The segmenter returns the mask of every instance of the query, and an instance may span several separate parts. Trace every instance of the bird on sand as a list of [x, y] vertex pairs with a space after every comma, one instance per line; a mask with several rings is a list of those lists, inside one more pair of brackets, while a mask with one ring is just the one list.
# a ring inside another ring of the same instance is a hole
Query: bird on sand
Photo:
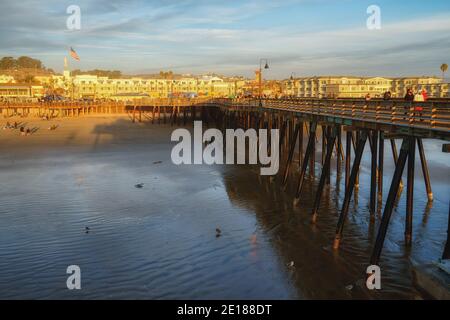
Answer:
[[138, 188], [143, 188], [144, 187], [144, 183], [138, 183], [140, 184], [136, 184], [135, 187]]
[[216, 228], [216, 237], [220, 237], [221, 235], [221, 230], [218, 228]]

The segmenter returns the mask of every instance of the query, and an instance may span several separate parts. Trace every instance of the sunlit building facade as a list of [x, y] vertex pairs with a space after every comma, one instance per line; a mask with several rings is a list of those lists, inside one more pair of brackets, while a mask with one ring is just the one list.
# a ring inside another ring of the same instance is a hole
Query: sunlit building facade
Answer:
[[330, 77], [310, 77], [291, 79], [282, 81], [283, 85], [283, 96], [289, 96], [311, 98], [360, 98], [365, 97], [368, 93], [372, 97], [382, 97], [386, 91], [390, 91], [392, 96], [400, 98], [404, 96], [409, 87], [415, 92], [425, 88], [430, 97], [439, 98], [449, 98], [449, 83], [443, 83], [441, 78], [433, 77], [392, 78], [376, 77], [371, 78], [355, 77]]
[[81, 98], [104, 99], [108, 99], [120, 95], [130, 94], [146, 96], [154, 98], [162, 98], [182, 96], [228, 97], [236, 96], [236, 85], [235, 81], [227, 81], [217, 77], [205, 76], [196, 78], [192, 77], [183, 77], [175, 79], [161, 79], [155, 78], [147, 79], [135, 77], [131, 78], [111, 79], [107, 77], [101, 77], [94, 75], [77, 75], [73, 77], [64, 77], [61, 79], [53, 79], [53, 81], [46, 79], [41, 79], [46, 83], [53, 82], [56, 86], [60, 86], [66, 89], [66, 95], [77, 99]]

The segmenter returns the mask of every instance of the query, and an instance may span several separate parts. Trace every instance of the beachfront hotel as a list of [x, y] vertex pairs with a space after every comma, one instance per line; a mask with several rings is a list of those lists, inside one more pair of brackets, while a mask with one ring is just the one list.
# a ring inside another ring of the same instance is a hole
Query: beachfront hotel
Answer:
[[396, 78], [374, 77], [369, 78], [346, 76], [338, 76], [332, 77], [325, 76], [323, 77], [313, 77], [297, 78], [283, 81], [283, 93], [291, 96], [309, 98], [359, 98], [364, 97], [367, 93], [374, 97], [382, 97], [385, 91], [390, 91], [393, 97], [401, 98], [405, 96], [407, 89], [410, 88], [416, 92], [424, 88], [426, 89], [430, 97], [437, 98], [445, 98], [449, 97], [449, 83], [443, 83], [442, 78], [425, 76], [419, 77]]
[[[72, 99], [110, 99], [118, 101], [123, 101], [143, 98], [194, 97], [228, 98], [239, 96], [259, 96], [259, 81], [256, 75], [255, 79], [233, 78], [228, 78], [209, 75], [194, 76], [190, 75], [175, 75], [168, 79], [155, 76], [148, 78], [138, 77], [120, 78], [116, 79], [103, 76], [85, 74], [81, 75], [72, 75], [69, 70], [65, 69], [62, 75], [41, 75], [33, 77], [36, 83], [30, 84], [19, 84], [12, 76], [0, 75], [0, 98], [39, 98], [50, 92], [57, 93]], [[375, 98], [383, 96], [384, 92], [390, 91], [393, 98], [403, 98], [408, 88], [417, 91], [426, 89], [430, 98], [449, 98], [449, 83], [444, 83], [442, 78], [425, 76], [393, 78], [379, 77], [333, 76], [315, 76], [294, 78], [283, 80], [262, 80], [262, 94], [266, 97], [329, 98], [361, 98], [369, 94]]]
[[182, 96], [228, 97], [236, 95], [237, 91], [237, 82], [233, 80], [223, 79], [216, 76], [205, 75], [200, 77], [184, 76], [177, 76], [170, 79], [136, 77], [115, 79], [94, 75], [78, 75], [72, 76], [69, 71], [65, 70], [63, 75], [39, 76], [34, 78], [42, 84], [53, 89], [60, 89], [67, 96], [76, 99], [82, 98], [122, 100], [135, 97], [166, 98], [172, 96]]

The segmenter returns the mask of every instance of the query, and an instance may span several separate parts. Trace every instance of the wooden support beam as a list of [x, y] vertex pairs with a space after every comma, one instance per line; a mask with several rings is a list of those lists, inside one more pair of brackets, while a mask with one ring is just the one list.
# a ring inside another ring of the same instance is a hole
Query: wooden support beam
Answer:
[[312, 222], [315, 223], [317, 219], [317, 212], [319, 207], [322, 194], [325, 183], [329, 174], [330, 168], [330, 164], [336, 137], [337, 132], [336, 127], [332, 128], [330, 126], [330, 131], [327, 137], [327, 147], [325, 159], [320, 178], [319, 183], [314, 202], [312, 212]]
[[[331, 161], [324, 163], [324, 166], [327, 166], [325, 173], [325, 182], [328, 186], [330, 184], [331, 176]], [[330, 135], [331, 137], [332, 131], [332, 126], [330, 125], [326, 127], [326, 143], [324, 143], [328, 146]], [[331, 157], [332, 155], [335, 144], [336, 138], [333, 140], [333, 144], [331, 146]], [[335, 136], [336, 137], [336, 133]]]
[[422, 171], [424, 179], [427, 194], [428, 198], [429, 201], [433, 201], [433, 194], [431, 186], [430, 179], [427, 162], [424, 151], [422, 139], [418, 137], [417, 141], [419, 152], [421, 163]]
[[309, 159], [310, 159], [309, 171], [310, 177], [314, 179], [315, 175], [315, 162], [316, 148], [316, 144], [317, 132], [316, 134], [317, 125], [315, 124], [314, 126], [316, 127], [312, 131], [310, 127], [310, 136], [311, 134], [314, 138], [312, 141], [312, 148]]
[[348, 188], [350, 173], [351, 158], [352, 138], [352, 133], [351, 131], [347, 131], [346, 134], [346, 147], [345, 166], [345, 192], [348, 192]]
[[[279, 149], [279, 156], [280, 162], [281, 162], [283, 150], [282, 151], [283, 144], [285, 139], [284, 138], [286, 134], [287, 122], [287, 120], [283, 118], [281, 120], [282, 122], [280, 132]], [[258, 131], [258, 127], [257, 125], [257, 129]], [[259, 122], [259, 119], [258, 120]]]
[[327, 126], [325, 125], [321, 125], [321, 133], [322, 141], [321, 145], [322, 149], [321, 156], [321, 165], [323, 166], [325, 161], [326, 151], [326, 134]]
[[341, 126], [339, 125], [337, 125], [336, 146], [336, 167], [337, 165], [336, 174], [338, 178], [341, 174], [341, 160], [344, 160], [343, 154], [342, 139], [342, 135]]
[[297, 205], [299, 202], [300, 196], [302, 189], [305, 175], [308, 164], [309, 161], [308, 161], [313, 151], [313, 146], [315, 142], [315, 133], [317, 125], [315, 122], [311, 122], [310, 125], [310, 132], [307, 147], [305, 152], [305, 156], [303, 160], [298, 181], [295, 197], [294, 201], [294, 205]]
[[290, 169], [293, 158], [296, 145], [297, 138], [300, 127], [300, 123], [296, 123], [295, 128], [293, 133], [293, 137], [291, 140], [290, 144], [290, 148], [287, 161], [284, 172], [282, 185], [285, 187], [287, 184]]
[[299, 168], [300, 168], [302, 164], [303, 148], [304, 129], [304, 125], [302, 121], [299, 120], [299, 125], [300, 125], [298, 141], [299, 141]]
[[413, 195], [414, 187], [415, 153], [415, 137], [409, 137], [409, 147], [407, 175], [407, 190], [406, 209], [405, 232], [405, 244], [410, 247], [412, 239], [413, 223]]
[[[396, 144], [394, 139], [390, 139], [391, 147], [394, 161], [395, 166], [398, 160], [398, 154]], [[399, 188], [403, 188], [403, 182], [401, 178], [400, 181]]]
[[350, 201], [355, 187], [357, 176], [359, 170], [362, 157], [364, 149], [367, 139], [367, 132], [363, 131], [358, 137], [357, 146], [355, 154], [355, 158], [352, 167], [347, 190], [345, 194], [336, 230], [336, 233], [333, 245], [334, 250], [339, 248], [340, 242], [342, 238], [345, 221], [347, 218], [349, 207]]
[[379, 131], [379, 148], [378, 152], [379, 156], [378, 161], [378, 196], [379, 200], [382, 200], [383, 184], [383, 180], [384, 152], [384, 135], [383, 131]]
[[448, 221], [447, 232], [447, 238], [443, 253], [442, 258], [443, 259], [450, 259], [450, 204], [449, 207]]
[[[355, 134], [355, 138], [354, 136], [352, 140], [354, 144], [354, 151], [356, 155], [356, 147], [357, 143], [355, 142], [359, 141], [361, 133], [361, 131], [356, 131]], [[355, 188], [359, 189], [359, 169], [357, 172], [355, 183]], [[369, 136], [368, 134], [367, 138]]]
[[369, 136], [371, 136], [371, 165], [370, 200], [370, 205], [369, 207], [371, 218], [374, 218], [375, 213], [376, 209], [377, 175], [377, 162], [378, 158], [377, 154], [378, 144], [378, 131], [372, 131]]
[[450, 144], [448, 143], [446, 143], [442, 145], [442, 152], [445, 153], [450, 153]]
[[410, 143], [408, 139], [404, 139], [401, 147], [400, 154], [398, 158], [389, 191], [380, 225], [374, 247], [372, 253], [370, 261], [371, 265], [378, 265], [384, 243], [384, 241], [387, 231], [392, 213], [398, 193], [400, 182], [409, 152]]

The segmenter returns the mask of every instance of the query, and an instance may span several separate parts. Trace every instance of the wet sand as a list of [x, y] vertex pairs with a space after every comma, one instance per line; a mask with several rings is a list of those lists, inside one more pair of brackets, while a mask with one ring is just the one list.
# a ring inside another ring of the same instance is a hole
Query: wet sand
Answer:
[[[443, 174], [450, 171], [441, 153], [429, 161], [436, 200], [431, 208], [426, 205], [426, 197], [418, 196], [415, 202], [414, 239], [412, 250], [403, 248], [404, 206], [404, 193], [398, 202], [382, 255], [382, 290], [376, 292], [365, 290], [363, 283], [364, 275], [379, 219], [373, 225], [368, 217], [368, 168], [363, 164], [358, 204], [352, 203], [341, 249], [337, 253], [330, 248], [343, 195], [343, 181], [332, 174], [332, 183], [324, 194], [316, 226], [310, 224], [310, 211], [318, 179], [307, 181], [300, 207], [292, 207], [293, 178], [287, 191], [283, 191], [278, 182], [259, 176], [258, 166], [174, 166], [170, 159], [170, 135], [175, 126], [144, 123], [132, 123], [128, 117], [106, 116], [50, 120], [12, 118], [8, 121], [26, 121], [26, 127], [39, 128], [32, 136], [21, 136], [17, 130], [0, 130], [0, 298], [53, 298], [74, 299], [81, 298], [166, 299], [262, 299], [399, 298], [414, 299], [422, 297], [412, 285], [411, 266], [414, 261], [430, 261], [439, 257], [443, 244], [448, 208], [448, 182]], [[82, 271], [82, 291], [69, 291], [65, 286], [67, 265], [78, 264]], [[390, 179], [390, 162], [386, 160], [385, 197]], [[417, 180], [416, 193], [423, 193], [422, 181]], [[426, 144], [427, 151], [438, 149], [438, 144]], [[216, 237], [215, 228], [222, 229], [222, 236]], [[142, 189], [135, 188], [136, 183], [145, 183]], [[53, 131], [46, 129], [54, 124], [59, 127]], [[2, 119], [1, 128], [7, 121]]]

